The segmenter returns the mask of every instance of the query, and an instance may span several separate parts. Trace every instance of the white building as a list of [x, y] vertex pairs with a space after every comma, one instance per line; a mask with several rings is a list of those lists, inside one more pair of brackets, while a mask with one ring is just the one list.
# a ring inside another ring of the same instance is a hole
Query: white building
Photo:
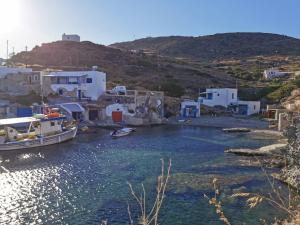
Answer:
[[65, 34], [65, 32], [62, 36], [62, 41], [69, 41], [80, 42], [80, 36], [76, 34]]
[[232, 109], [233, 112], [242, 115], [248, 115], [256, 114], [260, 112], [260, 101], [242, 101], [238, 99], [238, 90], [233, 88], [210, 88], [205, 90], [207, 91], [199, 94], [205, 95], [205, 97], [199, 97], [198, 101], [202, 104], [205, 105], [212, 107], [219, 106], [223, 106], [223, 107]]
[[281, 72], [277, 69], [276, 69], [270, 68], [272, 69], [264, 70], [263, 75], [264, 78], [267, 79], [272, 79], [277, 77], [281, 77], [287, 75], [287, 73], [283, 72]]
[[258, 114], [260, 111], [260, 101], [240, 101], [239, 99], [238, 104], [238, 111], [237, 113], [241, 115], [246, 115], [248, 116], [254, 114]]
[[202, 104], [213, 107], [215, 106], [219, 106], [228, 107], [229, 105], [236, 104], [238, 100], [237, 93], [237, 89], [229, 88], [207, 88], [205, 93], [200, 93], [205, 95], [205, 97], [199, 97], [199, 100]]
[[191, 100], [183, 100], [185, 101], [181, 102], [181, 115], [182, 117], [191, 118], [191, 117], [193, 118], [200, 117], [200, 104], [201, 104], [198, 100], [198, 102]]
[[106, 92], [106, 75], [104, 72], [94, 71], [68, 71], [50, 72], [44, 71], [42, 73], [42, 77], [41, 81], [42, 85], [42, 90], [45, 97], [51, 94], [55, 94], [63, 97], [67, 97], [79, 99], [79, 100], [84, 99], [97, 100], [102, 94]]
[[27, 73], [31, 73], [32, 71], [32, 69], [31, 68], [19, 67], [12, 67], [0, 66], [0, 78], [1, 78], [9, 74]]

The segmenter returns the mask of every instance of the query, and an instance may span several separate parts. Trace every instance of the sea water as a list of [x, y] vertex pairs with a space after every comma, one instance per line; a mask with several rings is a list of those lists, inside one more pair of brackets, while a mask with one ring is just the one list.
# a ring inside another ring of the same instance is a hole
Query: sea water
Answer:
[[169, 158], [172, 160], [171, 177], [160, 214], [160, 224], [165, 225], [222, 224], [215, 212], [214, 207], [210, 205], [203, 195], [213, 196], [212, 179], [218, 177], [221, 191], [220, 197], [225, 214], [233, 224], [259, 224], [261, 218], [271, 222], [274, 217], [280, 217], [280, 213], [265, 202], [253, 209], [248, 208], [244, 199], [231, 198], [230, 195], [238, 191], [268, 194], [272, 190], [261, 168], [252, 166], [248, 158], [223, 153], [226, 148], [243, 147], [254, 148], [274, 143], [270, 140], [263, 140], [251, 139], [245, 134], [233, 134], [223, 133], [220, 129], [172, 126], [159, 126], [155, 127], [139, 128], [132, 135], [113, 140], [109, 135], [109, 130], [98, 129], [93, 133], [79, 135], [72, 141], [39, 149], [17, 151], [0, 153], [0, 224], [67, 224], [74, 225], [99, 224], [106, 220], [108, 224], [129, 224], [127, 205], [130, 205], [132, 217], [136, 220], [140, 214], [139, 207], [130, 193], [127, 182], [130, 182], [137, 193], [141, 192], [141, 183], [145, 186], [146, 192], [147, 208], [150, 210], [155, 196], [157, 177], [161, 172], [161, 158], [167, 166]]

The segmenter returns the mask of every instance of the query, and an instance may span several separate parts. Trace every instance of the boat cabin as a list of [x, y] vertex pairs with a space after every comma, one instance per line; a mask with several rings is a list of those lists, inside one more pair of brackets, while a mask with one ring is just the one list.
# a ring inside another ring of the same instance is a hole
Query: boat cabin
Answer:
[[55, 118], [49, 118], [43, 117], [45, 118], [27, 117], [18, 118], [4, 119], [0, 120], [0, 145], [7, 142], [11, 142], [35, 139], [39, 137], [43, 137], [61, 133], [63, 130], [63, 122], [66, 116], [60, 116]]

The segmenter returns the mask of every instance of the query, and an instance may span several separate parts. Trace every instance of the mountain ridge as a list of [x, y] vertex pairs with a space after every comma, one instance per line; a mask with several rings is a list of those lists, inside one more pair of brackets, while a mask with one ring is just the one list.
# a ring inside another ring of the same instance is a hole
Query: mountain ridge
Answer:
[[125, 50], [147, 50], [154, 51], [159, 54], [171, 57], [177, 57], [188, 58], [194, 60], [210, 60], [226, 58], [239, 58], [250, 57], [260, 55], [270, 56], [271, 55], [300, 55], [300, 39], [284, 35], [268, 33], [254, 32], [237, 32], [235, 33], [224, 33], [194, 37], [188, 36], [176, 36], [152, 37], [139, 39], [129, 42], [125, 42], [115, 43], [109, 46]]
[[[269, 83], [261, 79], [263, 70], [275, 66], [285, 71], [300, 70], [300, 39], [275, 34], [257, 33], [227, 33], [198, 37], [185, 37], [177, 36], [167, 37], [149, 38], [106, 46], [93, 43], [88, 41], [78, 42], [59, 41], [43, 44], [27, 52], [21, 52], [12, 57], [10, 61], [15, 64], [24, 64], [34, 67], [38, 65], [38, 69], [83, 70], [90, 69], [95, 65], [108, 74], [108, 87], [110, 88], [116, 85], [125, 85], [129, 88], [141, 88], [166, 91], [167, 95], [178, 96], [182, 93], [192, 96], [197, 96], [199, 88], [216, 87], [235, 87], [238, 82], [240, 88], [244, 87], [253, 89], [267, 87]], [[144, 51], [146, 46], [149, 51]]]

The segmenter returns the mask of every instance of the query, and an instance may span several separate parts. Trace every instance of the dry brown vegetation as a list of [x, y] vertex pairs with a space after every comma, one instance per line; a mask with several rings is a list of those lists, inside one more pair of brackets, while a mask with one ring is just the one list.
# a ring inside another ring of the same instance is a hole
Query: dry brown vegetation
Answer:
[[[144, 225], [149, 225], [151, 224], [158, 225], [159, 213], [165, 197], [165, 193], [170, 176], [171, 168], [171, 160], [169, 160], [169, 164], [168, 165], [166, 173], [165, 170], [164, 160], [161, 160], [162, 164], [161, 170], [161, 174], [157, 179], [156, 193], [156, 197], [154, 202], [149, 211], [148, 206], [148, 205], [146, 201], [146, 192], [143, 184], [141, 185], [142, 187], [142, 192], [140, 195], [135, 192], [131, 184], [129, 182], [128, 184], [132, 195], [136, 201], [139, 207], [140, 211], [140, 215], [137, 220], [137, 224]], [[135, 224], [135, 222], [132, 216], [129, 204], [128, 205], [128, 210], [129, 220], [131, 225]]]

